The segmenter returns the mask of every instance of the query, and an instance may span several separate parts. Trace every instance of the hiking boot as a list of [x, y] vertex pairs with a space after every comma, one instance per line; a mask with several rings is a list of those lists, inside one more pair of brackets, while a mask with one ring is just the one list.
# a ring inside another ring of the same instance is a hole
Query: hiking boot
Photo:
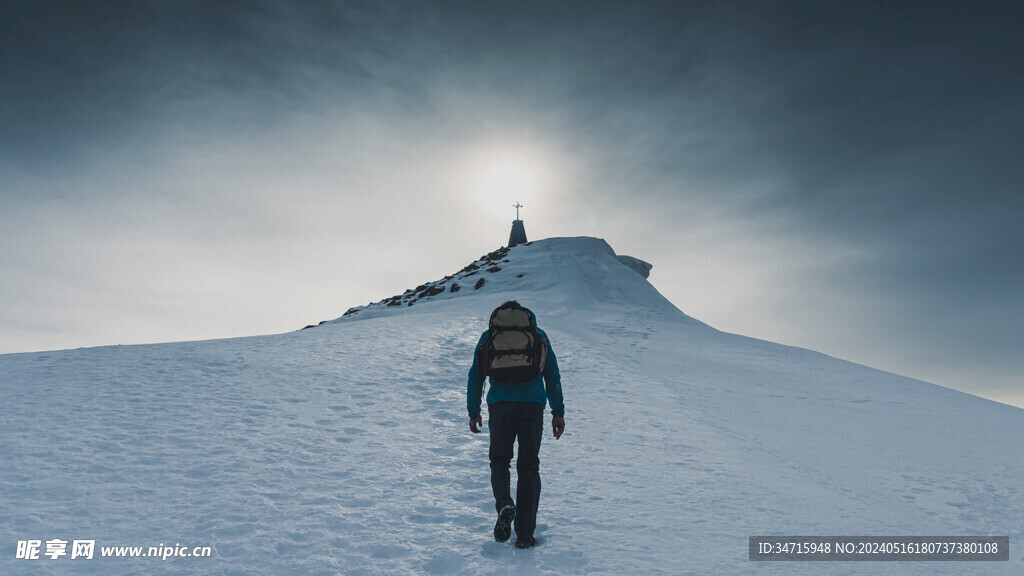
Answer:
[[535, 538], [531, 537], [518, 537], [515, 543], [515, 547], [521, 549], [530, 548], [535, 546], [536, 542]]
[[512, 530], [511, 526], [516, 513], [515, 507], [511, 505], [506, 505], [500, 510], [494, 529], [494, 537], [497, 542], [505, 542], [509, 540]]

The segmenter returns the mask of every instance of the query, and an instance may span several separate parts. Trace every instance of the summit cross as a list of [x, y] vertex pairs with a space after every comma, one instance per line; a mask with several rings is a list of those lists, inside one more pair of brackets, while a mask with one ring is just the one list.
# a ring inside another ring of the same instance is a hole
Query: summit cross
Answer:
[[524, 206], [519, 203], [518, 201], [514, 206], [515, 209], [516, 207], [516, 220], [519, 220], [519, 208]]

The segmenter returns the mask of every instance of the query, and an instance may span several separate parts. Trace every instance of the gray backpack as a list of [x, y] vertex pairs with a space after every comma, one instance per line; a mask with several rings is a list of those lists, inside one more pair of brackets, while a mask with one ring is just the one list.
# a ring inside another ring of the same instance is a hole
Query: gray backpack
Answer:
[[543, 339], [538, 335], [533, 315], [530, 310], [515, 303], [506, 303], [492, 312], [489, 323], [489, 333], [487, 339], [480, 348], [478, 363], [482, 370], [484, 376], [489, 376], [494, 380], [507, 383], [525, 382], [533, 379], [544, 370], [547, 353], [547, 347]]

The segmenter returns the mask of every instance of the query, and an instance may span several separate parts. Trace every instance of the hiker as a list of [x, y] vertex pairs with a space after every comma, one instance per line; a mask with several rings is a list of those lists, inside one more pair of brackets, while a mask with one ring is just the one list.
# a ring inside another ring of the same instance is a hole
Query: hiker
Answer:
[[[558, 440], [565, 429], [563, 399], [557, 362], [547, 335], [537, 327], [535, 314], [515, 301], [508, 301], [495, 309], [490, 318], [488, 330], [484, 331], [476, 347], [473, 364], [468, 376], [467, 403], [470, 432], [479, 433], [482, 425], [481, 400], [485, 378], [490, 377], [490, 388], [487, 394], [490, 436], [489, 456], [492, 488], [498, 516], [494, 529], [495, 541], [504, 542], [510, 538], [513, 522], [517, 538], [515, 544], [516, 548], [528, 548], [535, 545], [534, 533], [540, 493], [539, 457], [545, 404], [551, 404], [553, 436]], [[513, 443], [518, 439], [519, 446], [516, 467], [518, 475], [516, 501], [512, 499], [510, 491], [510, 463], [513, 456]]]

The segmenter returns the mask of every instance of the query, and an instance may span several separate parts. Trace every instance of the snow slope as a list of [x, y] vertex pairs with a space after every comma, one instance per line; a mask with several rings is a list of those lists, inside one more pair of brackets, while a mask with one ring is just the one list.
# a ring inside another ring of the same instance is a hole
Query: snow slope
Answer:
[[[557, 237], [493, 253], [478, 266], [307, 330], [274, 336], [0, 356], [0, 574], [1022, 574], [1024, 523], [1024, 410], [798, 349], [720, 332], [681, 313], [602, 239]], [[492, 541], [493, 511], [486, 456], [487, 436], [468, 433], [464, 385], [474, 345], [491, 309], [512, 296], [533, 309], [552, 341], [562, 369], [568, 431], [558, 442], [548, 434], [541, 449], [542, 493], [536, 549], [521, 551]], [[1010, 562], [758, 563], [747, 561], [747, 537], [761, 535], [1010, 535]], [[96, 539], [95, 559], [15, 560], [19, 539]], [[210, 558], [100, 558], [99, 546], [211, 546]]]

